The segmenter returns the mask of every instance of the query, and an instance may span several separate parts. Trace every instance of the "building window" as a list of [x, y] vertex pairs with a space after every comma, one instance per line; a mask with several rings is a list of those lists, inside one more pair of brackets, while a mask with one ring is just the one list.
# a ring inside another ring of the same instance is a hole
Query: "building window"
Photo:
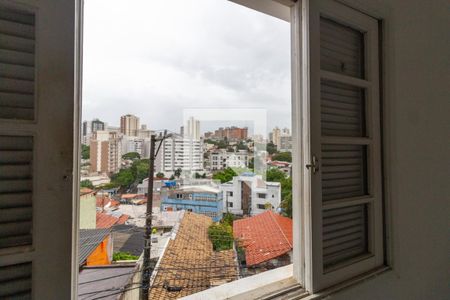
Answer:
[[228, 207], [233, 207], [233, 202], [228, 202]]
[[263, 204], [257, 204], [257, 208], [260, 209], [265, 209], [265, 205]]
[[262, 199], [266, 199], [267, 194], [263, 193], [257, 193], [257, 197]]

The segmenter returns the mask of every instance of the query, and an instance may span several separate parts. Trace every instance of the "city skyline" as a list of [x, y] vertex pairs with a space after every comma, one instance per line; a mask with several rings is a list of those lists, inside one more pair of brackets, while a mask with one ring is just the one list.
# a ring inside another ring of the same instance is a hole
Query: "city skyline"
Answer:
[[[119, 115], [132, 114], [139, 116], [142, 124], [146, 124], [151, 129], [167, 129], [178, 132], [182, 122], [183, 110], [187, 108], [251, 108], [266, 109], [268, 113], [267, 127], [291, 127], [290, 74], [290, 27], [289, 23], [224, 0], [191, 0], [170, 2], [157, 0], [151, 2], [138, 0], [132, 7], [119, 1], [98, 0], [85, 2], [83, 97], [83, 120], [91, 120], [97, 117], [111, 125], [118, 126]], [[209, 128], [205, 122], [201, 132], [222, 126], [212, 124]], [[233, 125], [222, 122], [223, 126]]]

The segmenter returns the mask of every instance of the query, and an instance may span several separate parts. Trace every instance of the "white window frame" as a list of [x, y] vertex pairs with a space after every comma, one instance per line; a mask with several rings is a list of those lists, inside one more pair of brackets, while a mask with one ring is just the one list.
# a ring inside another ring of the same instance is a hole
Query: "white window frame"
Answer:
[[[366, 271], [370, 271], [383, 266], [383, 234], [382, 211], [380, 134], [378, 54], [378, 21], [336, 1], [328, 0], [311, 1], [305, 0], [296, 4], [292, 14], [293, 38], [293, 58], [292, 81], [298, 83], [293, 85], [293, 134], [297, 139], [293, 146], [295, 154], [301, 153], [301, 156], [293, 155], [293, 165], [304, 166], [310, 162], [312, 156], [311, 149], [315, 150], [314, 155], [318, 156], [321, 142], [311, 137], [320, 136], [320, 127], [310, 125], [315, 121], [320, 123], [320, 115], [311, 116], [310, 98], [320, 99], [320, 82], [321, 78], [368, 88], [365, 99], [370, 105], [366, 111], [368, 138], [360, 138], [361, 144], [371, 144], [376, 146], [368, 155], [369, 196], [347, 201], [356, 204], [371, 203], [375, 212], [368, 219], [370, 231], [369, 249], [374, 255], [370, 258], [323, 275], [321, 220], [322, 204], [319, 180], [314, 180], [309, 170], [305, 168], [293, 168], [293, 178], [300, 178], [300, 186], [293, 184], [294, 196], [297, 189], [302, 186], [302, 203], [297, 207], [294, 201], [294, 233], [299, 223], [302, 230], [300, 240], [294, 235], [294, 246], [300, 251], [294, 251], [294, 275], [311, 294], [325, 288], [345, 281]], [[319, 24], [321, 15], [366, 32], [365, 58], [366, 80], [353, 78], [320, 70], [320, 61]], [[327, 138], [328, 142], [343, 142], [343, 138]], [[336, 202], [329, 206], [339, 207], [343, 202]], [[300, 120], [296, 119], [295, 115], [299, 116]], [[303, 152], [297, 152], [303, 148]], [[314, 140], [315, 144], [310, 144]]]
[[[309, 40], [311, 32], [309, 11], [311, 2], [316, 0], [300, 0], [296, 1], [290, 0], [229, 0], [293, 23], [292, 24], [292, 73], [291, 78], [294, 83], [292, 87], [292, 134], [294, 138], [293, 143], [293, 166], [305, 166], [310, 160], [310, 115], [309, 98], [312, 92], [309, 88], [311, 81], [310, 73]], [[312, 245], [312, 239], [313, 231], [310, 225], [312, 208], [310, 200], [312, 192], [310, 187], [311, 181], [309, 171], [301, 167], [292, 169], [292, 175], [298, 184], [293, 183], [293, 199], [303, 199], [302, 203], [293, 201], [293, 230], [294, 238], [293, 265], [282, 269], [284, 276], [275, 270], [260, 275], [267, 279], [260, 282], [268, 287], [270, 282], [286, 280], [286, 276], [292, 277], [311, 293], [315, 293], [321, 287], [314, 282], [322, 278], [315, 278], [313, 269], [316, 262], [313, 255], [313, 248], [306, 245]], [[246, 287], [239, 286], [239, 290], [234, 291], [234, 296], [256, 290], [262, 285], [257, 286], [250, 284]], [[75, 123], [79, 120], [81, 102], [78, 95], [75, 96], [79, 99], [75, 109]], [[74, 202], [78, 202], [77, 182], [75, 175], [74, 186]], [[76, 276], [72, 273], [73, 278], [72, 296], [76, 298]], [[79, 245], [74, 232], [73, 243], [74, 248]], [[75, 125], [75, 139], [79, 134], [78, 129]], [[80, 7], [77, 12], [80, 20], [82, 15]], [[290, 15], [286, 13], [286, 7], [290, 7]], [[240, 281], [235, 281], [230, 284], [236, 286]], [[76, 266], [76, 254], [72, 265]], [[73, 268], [72, 272], [77, 272], [78, 268]], [[325, 73], [325, 77], [334, 75]], [[250, 277], [244, 279], [250, 282]], [[77, 25], [82, 28], [81, 22]], [[207, 293], [213, 292], [211, 288]], [[352, 19], [347, 20], [352, 24]], [[81, 90], [79, 84], [77, 90]], [[271, 290], [265, 290], [266, 294]]]

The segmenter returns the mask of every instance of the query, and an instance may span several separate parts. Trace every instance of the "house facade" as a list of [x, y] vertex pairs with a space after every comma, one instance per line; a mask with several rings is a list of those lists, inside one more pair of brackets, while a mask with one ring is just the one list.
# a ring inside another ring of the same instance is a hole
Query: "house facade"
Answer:
[[281, 201], [281, 185], [277, 182], [267, 182], [262, 180], [262, 176], [251, 173], [244, 173], [239, 176], [235, 176], [232, 181], [220, 185], [220, 188], [223, 194], [223, 208], [224, 212], [229, 212], [236, 215], [256, 215], [264, 212], [267, 210], [273, 210], [279, 208]]
[[222, 193], [219, 189], [209, 186], [184, 186], [177, 189], [168, 191], [162, 196], [161, 211], [175, 211], [184, 210], [211, 217], [214, 222], [220, 221], [223, 215], [223, 204]]
[[219, 149], [210, 153], [210, 167], [211, 171], [220, 170], [228, 168], [244, 168], [248, 167], [248, 152], [245, 150], [241, 150], [234, 152], [229, 152], [223, 149]]

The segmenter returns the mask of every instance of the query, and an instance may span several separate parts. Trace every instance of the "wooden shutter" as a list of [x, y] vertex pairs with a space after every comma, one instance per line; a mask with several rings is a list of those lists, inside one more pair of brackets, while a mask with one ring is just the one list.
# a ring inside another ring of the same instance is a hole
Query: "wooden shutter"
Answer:
[[33, 138], [29, 136], [12, 136], [0, 135], [0, 249], [19, 246], [32, 245], [32, 200], [33, 188], [32, 169], [33, 147]]
[[9, 119], [13, 119], [30, 120], [34, 119], [35, 85], [35, 15], [26, 11], [4, 8], [0, 10], [0, 118]]
[[74, 121], [77, 77], [76, 18], [76, 0], [42, 0], [38, 1], [0, 0], [0, 299], [70, 299], [72, 294], [72, 267], [77, 269], [77, 264], [71, 260], [76, 254], [72, 247], [76, 226], [77, 206], [72, 202], [73, 196], [74, 132], [79, 128]]
[[310, 184], [310, 194], [304, 193], [305, 197], [310, 197], [310, 236], [305, 239], [310, 241], [309, 257], [312, 265], [306, 286], [309, 291], [316, 292], [344, 281], [382, 265], [383, 261], [382, 219], [379, 98], [378, 24], [377, 20], [332, 0], [309, 1], [309, 10], [303, 10], [302, 26], [309, 29], [307, 33], [303, 32], [310, 39], [303, 39], [302, 49], [303, 95], [303, 114], [310, 120], [305, 126], [309, 126], [310, 136], [304, 136], [306, 145], [309, 141], [310, 151], [305, 151], [305, 177]]

